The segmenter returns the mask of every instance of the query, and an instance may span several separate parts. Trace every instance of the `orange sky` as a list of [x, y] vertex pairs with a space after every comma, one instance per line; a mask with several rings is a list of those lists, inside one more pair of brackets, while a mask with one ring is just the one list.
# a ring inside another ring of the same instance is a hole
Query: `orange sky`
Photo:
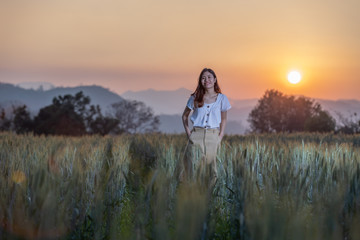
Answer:
[[[195, 88], [198, 75], [203, 67], [212, 67], [217, 74], [222, 91], [231, 98], [240, 99], [261, 97], [266, 89], [275, 88], [287, 94], [301, 94], [309, 97], [334, 99], [345, 98], [359, 98], [360, 80], [360, 13], [360, 0], [324, 0], [318, 1], [260, 0], [256, 1], [242, 0], [192, 0], [177, 1], [161, 0], [146, 1], [142, 0], [101, 0], [21, 1], [0, 1], [0, 82], [18, 83], [28, 81], [47, 81], [59, 86], [69, 86], [95, 84], [107, 87], [118, 93], [130, 90], [140, 90], [151, 88], [162, 90], [170, 90], [184, 87], [191, 90]], [[303, 81], [297, 85], [290, 85], [285, 78], [291, 69], [297, 69], [303, 74]]]

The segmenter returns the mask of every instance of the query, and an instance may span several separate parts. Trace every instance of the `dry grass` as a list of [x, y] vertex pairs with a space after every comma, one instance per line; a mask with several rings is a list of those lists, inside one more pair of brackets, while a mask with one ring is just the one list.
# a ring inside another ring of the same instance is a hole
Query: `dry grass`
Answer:
[[327, 134], [293, 134], [234, 136], [225, 138], [218, 154], [218, 180], [214, 188], [210, 189], [198, 179], [191, 182], [178, 182], [178, 173], [186, 143], [184, 135], [140, 135], [113, 137], [88, 136], [79, 138], [20, 136], [8, 133], [0, 133], [0, 239], [7, 239], [351, 239], [360, 239], [360, 233], [358, 229], [360, 204], [360, 136], [347, 136]]

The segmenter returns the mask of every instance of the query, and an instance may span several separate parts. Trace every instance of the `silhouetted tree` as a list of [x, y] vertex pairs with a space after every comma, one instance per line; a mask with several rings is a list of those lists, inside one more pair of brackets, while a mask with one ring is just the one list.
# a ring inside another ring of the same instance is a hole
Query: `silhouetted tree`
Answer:
[[286, 120], [287, 125], [285, 129], [285, 131], [291, 132], [295, 132], [304, 131], [304, 127], [305, 122], [315, 114], [317, 113], [313, 112], [312, 112], [314, 108], [314, 102], [311, 100], [301, 96], [302, 97], [295, 98], [294, 96], [290, 96], [288, 97], [284, 96], [285, 98], [284, 100], [287, 104], [287, 108], [283, 110], [287, 111], [286, 115], [288, 116]]
[[136, 100], [130, 101], [125, 100], [118, 102], [111, 105], [111, 108], [108, 116], [118, 120], [117, 128], [113, 131], [115, 134], [128, 133], [135, 133], [156, 132], [158, 129], [159, 121], [159, 117], [155, 116], [151, 108], [146, 106], [143, 102], [137, 101]]
[[53, 103], [50, 105], [40, 109], [39, 114], [35, 117], [34, 122], [35, 127], [34, 132], [38, 134], [65, 135], [78, 136], [86, 134], [86, 125], [85, 121], [88, 117], [88, 106], [90, 102], [90, 97], [84, 96], [82, 92], [78, 92], [73, 96], [69, 94], [64, 96], [60, 96], [53, 98]]
[[113, 131], [117, 131], [116, 130], [120, 121], [116, 119], [109, 116], [103, 116], [101, 112], [101, 110], [99, 106], [91, 106], [90, 110], [90, 114], [87, 116], [89, 117], [87, 121], [88, 123], [89, 129], [89, 133], [94, 134], [106, 135]]
[[251, 125], [252, 130], [258, 132], [262, 133], [267, 132], [276, 132], [285, 131], [286, 123], [285, 109], [288, 108], [283, 104], [287, 103], [284, 100], [285, 96], [281, 92], [273, 90], [269, 90], [271, 91], [266, 91], [265, 95], [259, 100], [257, 106], [250, 112], [249, 117], [249, 121]]
[[15, 132], [19, 134], [21, 134], [29, 132], [33, 130], [33, 120], [31, 119], [29, 111], [27, 110], [27, 106], [25, 105], [17, 107], [15, 107], [13, 109], [14, 118], [13, 121], [13, 127]]
[[11, 125], [12, 121], [7, 115], [5, 109], [1, 107], [0, 114], [0, 131], [9, 131], [11, 129]]
[[316, 112], [310, 117], [305, 121], [304, 130], [310, 132], [329, 132], [334, 131], [336, 124], [335, 120], [330, 116], [327, 112], [320, 109], [320, 110]]
[[250, 112], [248, 120], [250, 123], [251, 128], [253, 132], [267, 133], [270, 132], [287, 132], [310, 131], [318, 131], [322, 132], [327, 131], [333, 131], [335, 127], [335, 121], [326, 111], [322, 110], [320, 104], [314, 102], [314, 101], [304, 97], [295, 98], [294, 96], [287, 96], [276, 90], [267, 90], [254, 109]]

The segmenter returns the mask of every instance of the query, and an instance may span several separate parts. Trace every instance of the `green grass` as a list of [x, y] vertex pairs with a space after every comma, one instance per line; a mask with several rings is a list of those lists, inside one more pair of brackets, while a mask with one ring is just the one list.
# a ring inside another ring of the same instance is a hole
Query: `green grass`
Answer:
[[178, 175], [181, 169], [186, 143], [186, 136], [157, 134], [110, 137], [89, 136], [80, 138], [23, 136], [0, 132], [0, 239], [346, 239], [360, 239], [360, 231], [357, 227], [360, 222], [360, 136], [324, 134], [293, 134], [225, 136], [218, 154], [218, 180], [214, 188], [210, 189], [198, 177], [190, 182], [179, 182]]

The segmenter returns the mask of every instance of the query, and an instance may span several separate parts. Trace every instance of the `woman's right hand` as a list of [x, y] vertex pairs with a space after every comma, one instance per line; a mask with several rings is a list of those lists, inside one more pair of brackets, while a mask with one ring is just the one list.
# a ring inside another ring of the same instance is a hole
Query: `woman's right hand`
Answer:
[[190, 140], [191, 132], [192, 131], [188, 130], [186, 132], [188, 139], [189, 140]]
[[185, 107], [182, 117], [183, 125], [188, 138], [189, 139], [190, 139], [191, 131], [188, 124], [188, 118], [191, 111], [192, 110], [187, 107]]

